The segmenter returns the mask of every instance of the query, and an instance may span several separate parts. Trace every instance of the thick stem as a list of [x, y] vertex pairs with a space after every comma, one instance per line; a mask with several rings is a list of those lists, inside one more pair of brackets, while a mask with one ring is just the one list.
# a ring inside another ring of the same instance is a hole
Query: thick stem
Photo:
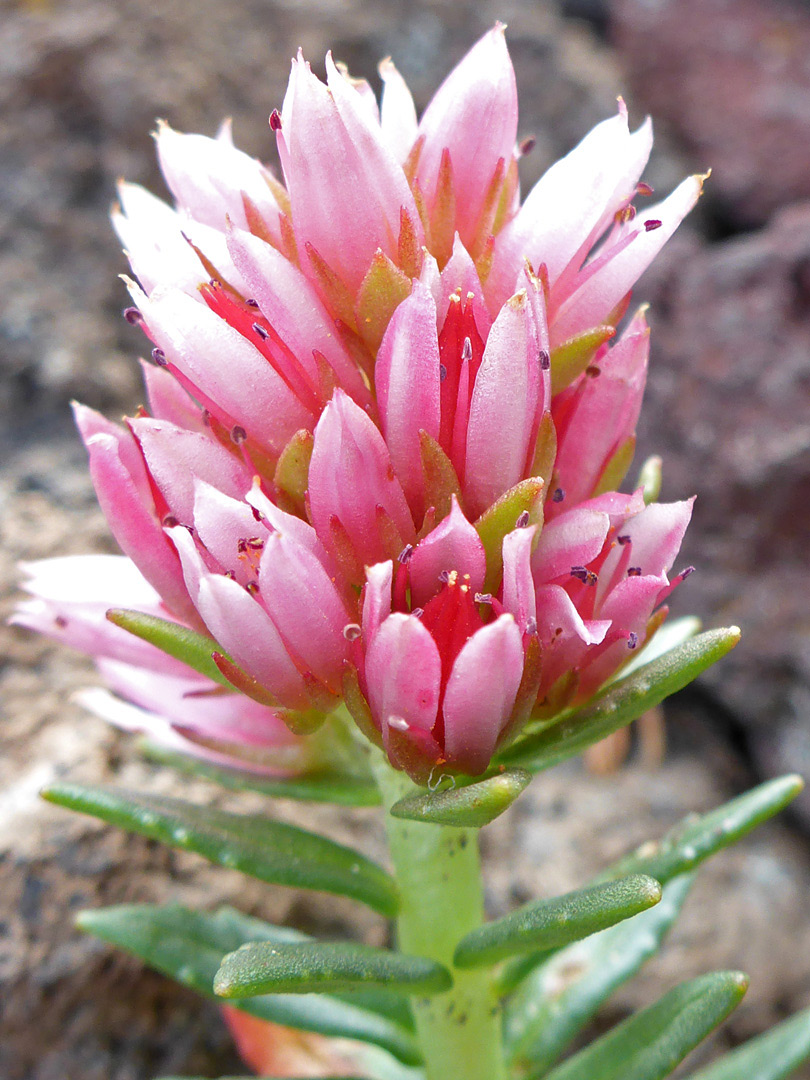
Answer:
[[[455, 945], [463, 935], [482, 924], [483, 900], [477, 830], [446, 827], [396, 819], [385, 813], [390, 851], [403, 904], [397, 921], [398, 945], [403, 951], [436, 959], [450, 969], [455, 980], [452, 990], [433, 997], [412, 999], [420, 1045], [425, 1056], [427, 1080], [504, 1080], [506, 1074], [503, 1058], [500, 1009], [487, 969], [467, 971], [454, 969], [452, 961]], [[387, 811], [395, 801], [417, 790], [407, 777], [379, 758], [375, 763], [375, 773]]]

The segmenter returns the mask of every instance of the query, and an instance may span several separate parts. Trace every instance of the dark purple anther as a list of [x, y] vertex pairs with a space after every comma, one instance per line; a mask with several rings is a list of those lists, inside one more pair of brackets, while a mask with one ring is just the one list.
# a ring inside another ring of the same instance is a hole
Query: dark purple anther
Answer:
[[636, 648], [638, 644], [638, 636], [636, 632], [631, 631], [628, 636], [628, 648], [632, 650]]
[[642, 568], [638, 566], [631, 566], [633, 567], [628, 567], [627, 574], [632, 577], [642, 575]]
[[400, 564], [406, 564], [411, 560], [414, 550], [413, 545], [407, 544], [398, 555], [397, 559]]
[[563, 501], [565, 497], [565, 493], [564, 490], [558, 487], [553, 491], [551, 498], [553, 503], [559, 503]]
[[349, 641], [355, 641], [362, 635], [362, 629], [360, 625], [355, 623], [347, 623], [344, 627], [342, 632], [345, 639]]
[[440, 364], [440, 370], [439, 368], [440, 378], [440, 382], [444, 382], [447, 376], [447, 368], [444, 364]]
[[248, 298], [245, 302], [248, 307], [255, 308], [259, 308], [259, 303], [253, 298]]
[[165, 354], [163, 350], [157, 347], [154, 347], [151, 354], [153, 361], [159, 366], [163, 367], [167, 366], [168, 362]]
[[267, 339], [269, 335], [268, 331], [258, 323], [254, 323], [252, 328], [263, 340]]
[[281, 130], [282, 126], [282, 122], [280, 114], [278, 110], [274, 109], [270, 115], [269, 122], [271, 129], [276, 132]]
[[626, 545], [631, 543], [631, 536], [624, 534], [616, 536], [617, 542], [621, 545]]
[[529, 511], [524, 509], [517, 518], [515, 525], [516, 528], [526, 528], [529, 524], [530, 518]]
[[472, 345], [470, 337], [465, 337], [462, 348], [462, 352], [461, 356], [463, 361], [470, 361], [473, 355], [472, 350]]
[[540, 350], [539, 355], [539, 360], [540, 366], [542, 370], [549, 370], [551, 363], [549, 353], [545, 350]]
[[247, 434], [244, 428], [240, 425], [235, 425], [230, 432], [230, 436], [233, 443], [237, 445], [240, 445], [245, 442], [247, 438]]
[[649, 232], [659, 228], [662, 226], [662, 221], [657, 219], [648, 219], [644, 221], [644, 225], [645, 231]]
[[137, 325], [142, 321], [143, 317], [139, 309], [135, 307], [128, 307], [123, 310], [122, 314], [126, 321], [132, 325]]

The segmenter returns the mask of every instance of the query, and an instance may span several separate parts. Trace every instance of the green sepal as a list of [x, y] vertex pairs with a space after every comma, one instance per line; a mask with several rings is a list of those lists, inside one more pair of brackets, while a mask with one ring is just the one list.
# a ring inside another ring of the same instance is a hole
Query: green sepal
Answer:
[[616, 333], [615, 327], [608, 325], [600, 325], [577, 335], [560, 344], [551, 353], [551, 393], [555, 396], [576, 380], [586, 369], [593, 359], [597, 350]]
[[528, 1072], [526, 1080], [533, 1080], [542, 1076], [550, 1080], [661, 1080], [672, 1073], [685, 1056], [732, 1012], [744, 995], [748, 985], [748, 978], [740, 972], [715, 972], [683, 983], [667, 993], [657, 1002], [632, 1016], [574, 1055], [548, 1074], [541, 1070]]
[[622, 877], [629, 873], [648, 873], [664, 884], [676, 876], [692, 870], [714, 853], [734, 843], [786, 807], [803, 790], [804, 782], [799, 775], [788, 775], [764, 783], [702, 816], [691, 815], [685, 818], [660, 841], [645, 843], [634, 852], [611, 866], [597, 879], [602, 881]]
[[727, 1054], [719, 1061], [692, 1075], [688, 1080], [785, 1080], [796, 1068], [810, 1057], [810, 1008], [781, 1023], [765, 1034], [751, 1040]]
[[542, 524], [543, 506], [543, 497], [546, 481], [543, 477], [531, 477], [520, 482], [504, 494], [483, 513], [474, 524], [486, 554], [486, 574], [483, 592], [496, 592], [503, 570], [502, 542], [505, 536], [516, 528], [518, 520], [525, 511], [529, 516], [528, 524]]
[[613, 684], [589, 704], [572, 712], [562, 713], [562, 719], [550, 723], [538, 732], [526, 735], [513, 743], [499, 755], [499, 760], [505, 764], [521, 766], [533, 772], [544, 770], [580, 753], [590, 746], [628, 724], [668, 696], [683, 688], [707, 668], [728, 653], [740, 640], [740, 629], [732, 627], [707, 631], [682, 643], [627, 677]]
[[454, 963], [459, 969], [487, 966], [517, 954], [557, 948], [579, 940], [633, 916], [657, 904], [661, 898], [661, 885], [649, 876], [638, 874], [526, 905], [504, 917], [477, 928], [461, 939], [455, 950]]
[[346, 806], [378, 806], [381, 800], [378, 788], [372, 780], [323, 771], [313, 771], [297, 776], [275, 778], [193, 758], [147, 741], [143, 745], [144, 753], [149, 759], [187, 774], [208, 779], [229, 790], [252, 790], [268, 796], [299, 801], [326, 802]]
[[[539, 1072], [550, 1069], [578, 1034], [615, 990], [633, 976], [649, 958], [655, 954], [678, 915], [692, 883], [692, 876], [684, 875], [665, 888], [660, 904], [630, 920], [606, 929], [556, 952], [541, 962], [536, 957], [522, 958], [505, 968], [498, 981], [498, 989], [503, 995], [520, 983], [504, 1010], [504, 1038], [507, 1058], [522, 1071], [529, 1068]], [[528, 974], [519, 970], [519, 965], [528, 961], [532, 966]]]
[[452, 975], [442, 964], [430, 959], [352, 942], [328, 942], [276, 943], [262, 941], [247, 943], [224, 957], [214, 980], [214, 991], [220, 998], [235, 999], [271, 993], [310, 993], [314, 991], [348, 991], [355, 989], [375, 988], [405, 994], [430, 995], [447, 991], [452, 985]]
[[593, 489], [592, 495], [596, 496], [616, 490], [620, 487], [632, 463], [635, 454], [636, 442], [635, 436], [630, 436], [620, 444], [606, 464]]
[[238, 814], [184, 802], [167, 796], [131, 792], [127, 790], [62, 783], [45, 789], [42, 796], [49, 801], [102, 819], [107, 822], [178, 848], [196, 853], [217, 864], [240, 871], [265, 882], [338, 894], [360, 901], [387, 917], [393, 917], [398, 909], [397, 886], [387, 872], [359, 853], [324, 837], [291, 825], [256, 816]]
[[223, 675], [212, 658], [212, 652], [223, 652], [215, 640], [169, 620], [130, 609], [110, 609], [105, 614], [109, 621], [187, 665], [199, 673], [229, 689], [233, 689], [232, 685]]
[[643, 488], [643, 498], [646, 505], [656, 502], [660, 494], [662, 483], [662, 458], [657, 455], [652, 455], [645, 460], [641, 466], [634, 488]]
[[287, 496], [295, 509], [303, 509], [305, 496], [308, 485], [308, 472], [314, 444], [313, 434], [307, 428], [295, 432], [283, 450], [278, 460], [273, 478], [276, 488]]
[[447, 790], [413, 795], [395, 802], [390, 811], [392, 816], [403, 819], [426, 822], [448, 826], [478, 828], [485, 826], [503, 813], [520, 795], [532, 779], [531, 774], [522, 769], [510, 769], [485, 780], [462, 787], [452, 788]]
[[377, 352], [387, 327], [395, 310], [410, 294], [412, 286], [410, 280], [382, 250], [378, 249], [372, 258], [371, 263], [358, 291], [355, 310], [358, 332], [371, 350]]
[[[251, 940], [261, 939], [287, 943], [306, 940], [305, 936], [289, 928], [273, 926], [224, 906], [212, 914], [197, 912], [179, 905], [122, 905], [99, 910], [82, 912], [76, 921], [83, 930], [138, 957], [151, 967], [215, 1001], [213, 981], [223, 955]], [[327, 1036], [355, 1039], [381, 1047], [409, 1066], [420, 1064], [421, 1056], [412, 1033], [400, 1024], [357, 1003], [348, 1003], [327, 994], [271, 995], [241, 1000], [234, 1004], [237, 1008], [262, 1020]]]
[[450, 459], [437, 441], [424, 430], [419, 430], [420, 454], [424, 480], [425, 506], [435, 508], [436, 518], [440, 521], [450, 513], [453, 494], [462, 506], [461, 488], [455, 468]]

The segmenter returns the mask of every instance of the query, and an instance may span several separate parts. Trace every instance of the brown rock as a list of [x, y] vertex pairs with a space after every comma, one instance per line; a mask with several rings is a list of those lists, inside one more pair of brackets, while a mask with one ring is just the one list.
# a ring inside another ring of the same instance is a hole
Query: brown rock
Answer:
[[720, 202], [720, 215], [738, 227], [763, 223], [776, 208], [810, 195], [810, 10], [802, 0], [625, 0], [616, 0], [610, 6], [613, 38], [637, 100], [691, 152], [699, 167], [714, 169], [711, 200]]

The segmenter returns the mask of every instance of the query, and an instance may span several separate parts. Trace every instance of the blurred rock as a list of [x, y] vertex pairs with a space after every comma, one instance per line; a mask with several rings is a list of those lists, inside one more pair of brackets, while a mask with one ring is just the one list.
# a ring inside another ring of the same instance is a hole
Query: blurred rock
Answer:
[[714, 170], [710, 199], [717, 204], [718, 218], [735, 229], [763, 223], [776, 208], [810, 195], [810, 7], [801, 0], [611, 0], [612, 37], [637, 99], [691, 152], [699, 168]]
[[[698, 494], [693, 521], [682, 554], [684, 563], [693, 562], [699, 570], [676, 595], [675, 610], [695, 609], [713, 623], [738, 623], [745, 629], [741, 645], [705, 678], [733, 719], [747, 728], [750, 749], [764, 774], [796, 770], [810, 775], [810, 610], [807, 605], [810, 487], [810, 203], [784, 210], [764, 231], [718, 245], [704, 247], [693, 238], [680, 237], [645, 280], [642, 292], [651, 299], [653, 362], [640, 431], [641, 454], [661, 451], [664, 457], [664, 497], [671, 499]], [[801, 804], [810, 823], [810, 798]]]

